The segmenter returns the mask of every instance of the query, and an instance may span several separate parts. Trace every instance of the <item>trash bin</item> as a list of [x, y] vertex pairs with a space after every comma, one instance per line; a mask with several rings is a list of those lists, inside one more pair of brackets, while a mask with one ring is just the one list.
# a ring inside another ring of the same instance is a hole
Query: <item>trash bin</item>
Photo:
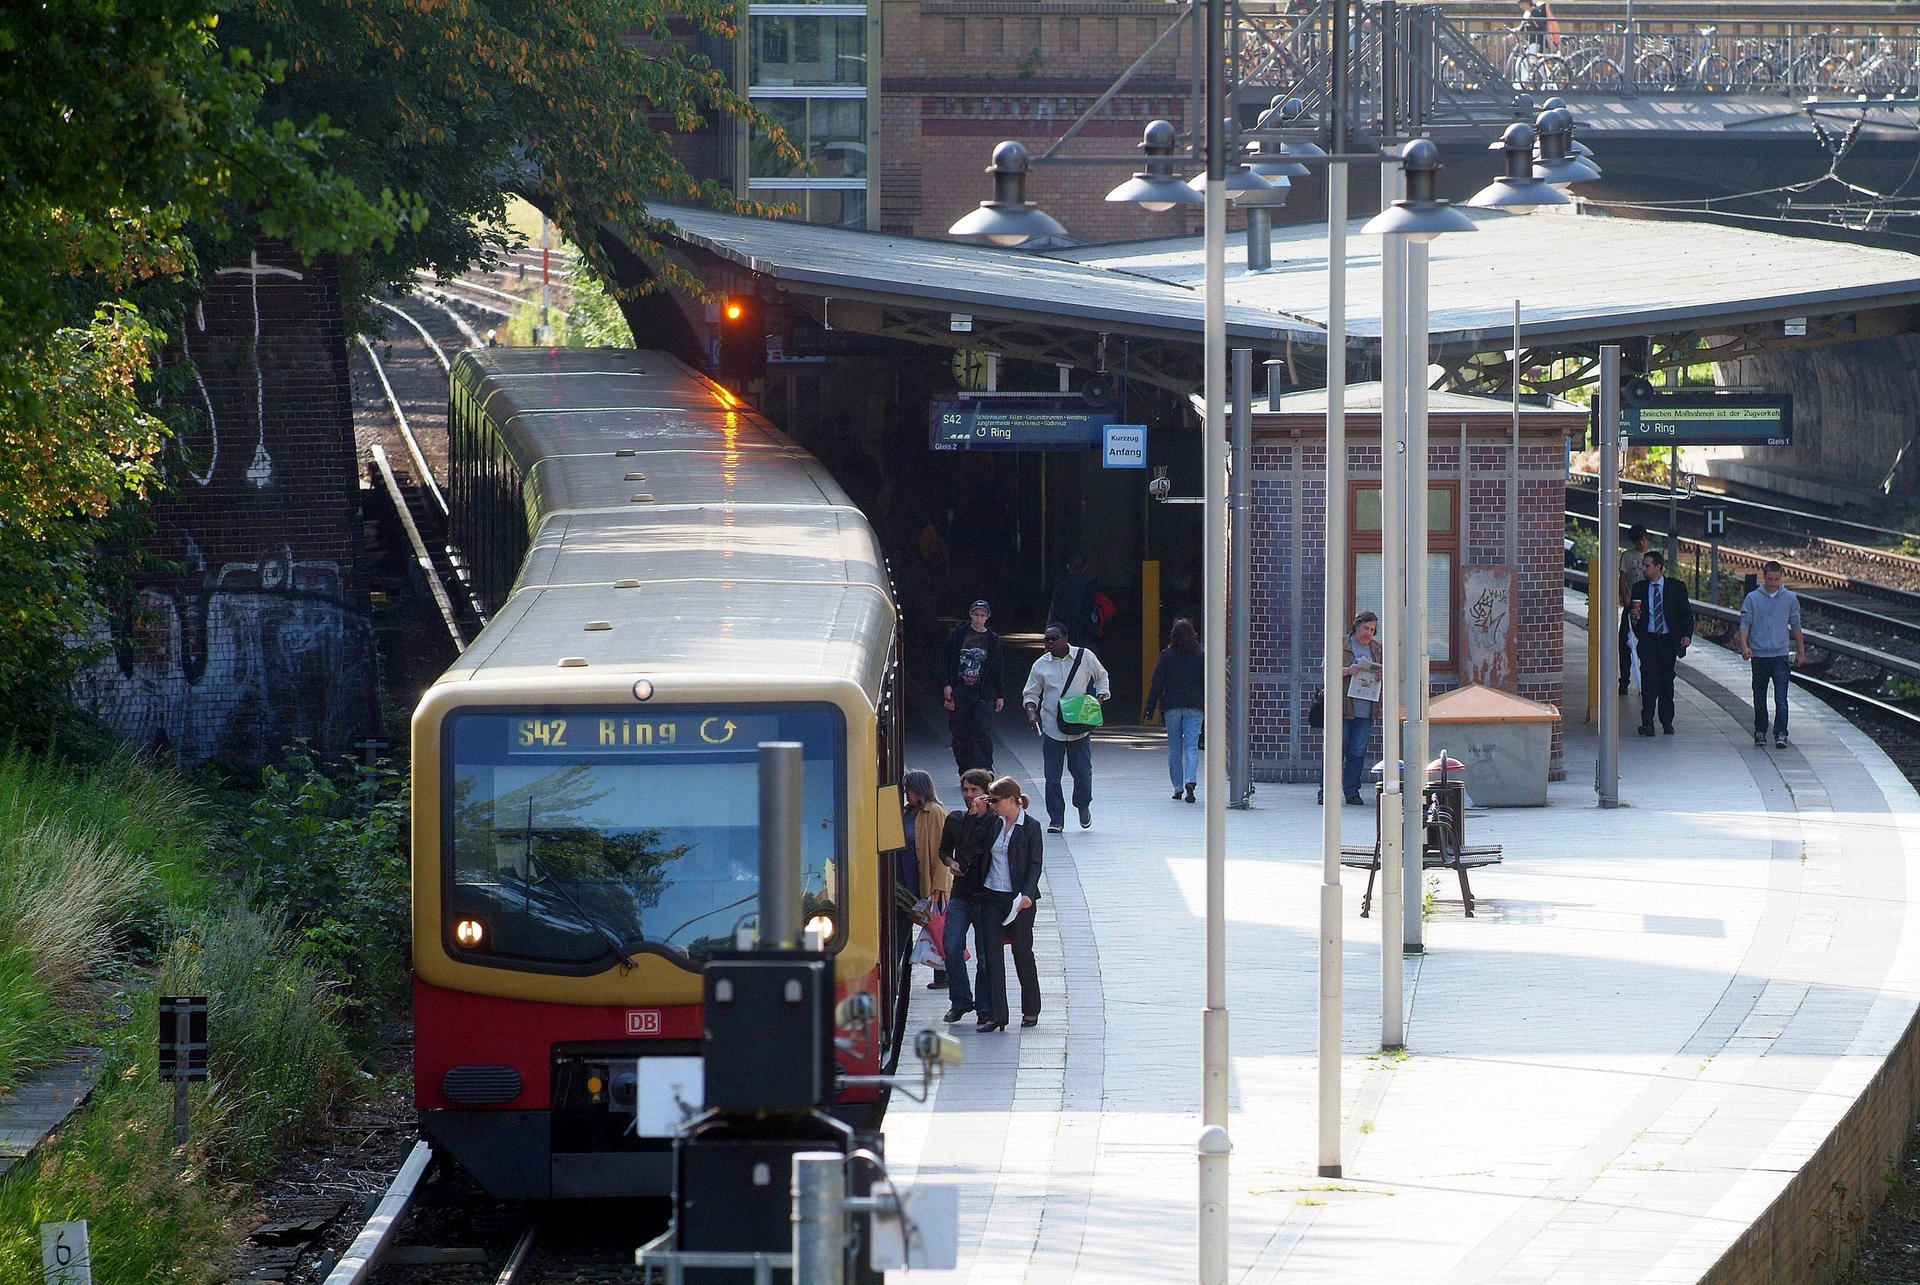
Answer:
[[1429, 704], [1430, 744], [1463, 761], [1467, 793], [1476, 807], [1544, 806], [1546, 802], [1552, 731], [1561, 716], [1556, 707], [1493, 688], [1471, 684], [1433, 697]]

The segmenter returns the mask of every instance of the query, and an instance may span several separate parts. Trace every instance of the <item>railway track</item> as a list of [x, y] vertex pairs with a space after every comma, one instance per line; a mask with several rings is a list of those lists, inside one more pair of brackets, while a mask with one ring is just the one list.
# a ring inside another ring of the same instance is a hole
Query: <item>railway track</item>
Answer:
[[[375, 566], [376, 584], [387, 603], [427, 602], [455, 651], [463, 650], [485, 622], [474, 609], [448, 542], [447, 501], [443, 486], [447, 466], [446, 378], [452, 354], [470, 345], [471, 328], [444, 302], [412, 296], [380, 303], [391, 324], [378, 343], [364, 339], [350, 355], [357, 443], [376, 502], [369, 505], [370, 544], [381, 552]], [[390, 613], [385, 625], [403, 631], [424, 624]]]
[[[1869, 632], [1896, 648], [1905, 647], [1920, 658], [1920, 594], [1889, 584], [1781, 557], [1769, 549], [1749, 549], [1721, 544], [1720, 567], [1731, 572], [1756, 572], [1778, 557], [1791, 587], [1805, 609]], [[1682, 536], [1678, 542], [1681, 553], [1693, 553], [1704, 568], [1711, 550], [1707, 542]], [[1594, 514], [1567, 508], [1567, 518], [1591, 530], [1597, 520]], [[1648, 525], [1647, 533], [1658, 545], [1668, 533]]]
[[597, 1201], [580, 1208], [552, 1207], [536, 1213], [518, 1203], [490, 1200], [456, 1171], [436, 1169], [426, 1142], [416, 1144], [349, 1245], [315, 1285], [575, 1285], [579, 1282], [639, 1282], [644, 1278], [634, 1264], [635, 1248], [664, 1229], [667, 1219], [664, 1201]]

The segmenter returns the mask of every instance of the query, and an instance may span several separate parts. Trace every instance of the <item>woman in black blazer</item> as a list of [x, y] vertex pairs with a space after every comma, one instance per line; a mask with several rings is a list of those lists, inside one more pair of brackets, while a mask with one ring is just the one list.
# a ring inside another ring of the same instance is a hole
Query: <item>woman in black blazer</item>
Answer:
[[1022, 1027], [1036, 1026], [1042, 1004], [1032, 944], [1033, 928], [1042, 863], [1043, 832], [1039, 821], [1026, 812], [1029, 801], [1011, 777], [1000, 777], [988, 789], [988, 801], [1000, 824], [985, 859], [984, 890], [979, 934], [983, 977], [977, 1001], [979, 1020], [976, 1029], [982, 1032], [1005, 1030], [1009, 1019], [1003, 942], [1010, 942], [1021, 990]]

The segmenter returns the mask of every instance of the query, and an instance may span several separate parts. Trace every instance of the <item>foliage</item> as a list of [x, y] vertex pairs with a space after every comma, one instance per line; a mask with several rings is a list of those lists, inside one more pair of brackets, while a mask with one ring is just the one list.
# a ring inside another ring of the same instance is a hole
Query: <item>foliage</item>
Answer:
[[295, 748], [284, 764], [266, 769], [242, 839], [246, 879], [256, 902], [278, 907], [325, 974], [343, 983], [343, 1002], [350, 1011], [398, 997], [404, 978], [409, 926], [408, 858], [409, 794], [405, 774], [385, 763], [371, 768], [317, 759], [304, 745]]
[[210, 1183], [203, 1167], [182, 1168], [171, 1152], [170, 1087], [158, 1084], [151, 1058], [155, 1019], [150, 1014], [144, 1022], [128, 1022], [115, 1036], [105, 1076], [85, 1112], [55, 1134], [29, 1164], [13, 1171], [0, 1186], [0, 1281], [23, 1282], [41, 1280], [40, 1222], [87, 1219], [95, 1280], [160, 1285], [209, 1285], [224, 1278], [233, 1240], [226, 1197]]
[[272, 51], [288, 61], [288, 76], [266, 93], [266, 113], [277, 120], [327, 119], [341, 132], [325, 146], [328, 162], [369, 190], [389, 188], [416, 194], [431, 216], [358, 260], [367, 284], [401, 283], [422, 266], [451, 277], [506, 243], [504, 189], [525, 193], [548, 211], [606, 281], [618, 277], [598, 237], [603, 230], [625, 241], [668, 283], [701, 289], [650, 240], [662, 226], [645, 209], [651, 199], [699, 200], [730, 209], [741, 205], [726, 188], [690, 176], [661, 127], [692, 131], [718, 116], [759, 119], [685, 36], [686, 30], [731, 37], [738, 8], [727, 0], [555, 0], [532, 6], [501, 0], [405, 0], [377, 6], [350, 0], [244, 0], [221, 22], [220, 39], [230, 47]]
[[95, 999], [121, 972], [124, 957], [161, 939], [176, 908], [207, 903], [211, 893], [197, 866], [208, 834], [196, 817], [198, 800], [172, 773], [128, 754], [86, 771], [16, 751], [0, 753], [0, 1085], [6, 1085], [76, 1040], [98, 1038]]
[[[39, 1222], [88, 1219], [97, 1279], [201, 1285], [224, 1279], [233, 1241], [231, 1201], [305, 1137], [348, 1081], [334, 989], [278, 916], [243, 906], [211, 876], [209, 800], [163, 766], [126, 754], [87, 769], [12, 749], [0, 753], [0, 1085], [75, 1042], [103, 1049], [102, 1079], [88, 1105], [0, 1184], [0, 1281], [39, 1279]], [[209, 995], [212, 1080], [192, 1090], [193, 1122], [186, 1155], [172, 1148], [171, 1086], [159, 1082], [154, 1061], [158, 990]], [[156, 987], [131, 969], [143, 942], [162, 942]]]
[[305, 253], [356, 250], [386, 239], [425, 212], [387, 192], [371, 199], [323, 160], [324, 120], [262, 119], [259, 107], [282, 67], [214, 40], [220, 0], [71, 0], [58, 5], [15, 5], [0, 11], [0, 191], [0, 516], [0, 729], [37, 743], [64, 703], [65, 680], [86, 655], [66, 652], [125, 574], [134, 531], [106, 516], [149, 494], [166, 426], [143, 406], [141, 394], [166, 318], [184, 308], [200, 253], [226, 236], [232, 211], [245, 209], [261, 232], [286, 238]]
[[1599, 547], [1597, 538], [1591, 530], [1583, 524], [1569, 520], [1565, 527], [1566, 538], [1572, 542], [1571, 558], [1574, 566], [1584, 569], [1599, 555]]
[[568, 274], [572, 301], [566, 317], [569, 344], [590, 347], [634, 347], [632, 331], [612, 294], [589, 272], [577, 266]]
[[163, 965], [158, 985], [162, 993], [204, 994], [208, 997], [209, 1082], [196, 1104], [193, 1131], [210, 1167], [224, 1176], [259, 1177], [319, 1123], [341, 1088], [349, 1063], [334, 1020], [340, 1001], [308, 950], [276, 915], [236, 905], [201, 919], [176, 940]]

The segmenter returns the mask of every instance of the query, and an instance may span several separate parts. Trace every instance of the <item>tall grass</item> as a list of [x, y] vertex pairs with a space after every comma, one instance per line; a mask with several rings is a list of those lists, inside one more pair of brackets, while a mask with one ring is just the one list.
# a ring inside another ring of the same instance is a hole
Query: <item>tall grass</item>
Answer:
[[119, 969], [131, 939], [155, 935], [169, 899], [162, 885], [185, 888], [196, 879], [193, 856], [205, 839], [191, 792], [170, 773], [128, 755], [91, 769], [79, 769], [17, 751], [0, 752], [0, 1086], [11, 1085], [38, 1064], [61, 1056], [67, 1039], [84, 1037], [90, 1001]]
[[226, 1176], [249, 1177], [264, 1173], [278, 1156], [319, 1123], [344, 1083], [349, 1061], [334, 1020], [339, 1004], [333, 988], [310, 963], [310, 952], [275, 915], [236, 905], [217, 917], [205, 917], [177, 939], [162, 965], [160, 991], [208, 996], [209, 1081], [195, 1111], [195, 1128], [213, 1168]]

